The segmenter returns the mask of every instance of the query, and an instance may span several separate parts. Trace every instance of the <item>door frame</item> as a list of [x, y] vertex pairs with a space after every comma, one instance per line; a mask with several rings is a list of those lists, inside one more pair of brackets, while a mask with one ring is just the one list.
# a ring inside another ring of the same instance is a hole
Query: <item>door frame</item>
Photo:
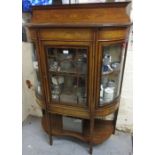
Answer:
[[[89, 102], [93, 101], [93, 88], [92, 90], [93, 84], [93, 73], [92, 71], [94, 67], [93, 64], [94, 59], [93, 56], [93, 46], [92, 42], [81, 42], [71, 41], [73, 42], [67, 41], [41, 41], [41, 46], [40, 44], [41, 50], [41, 52], [40, 53], [42, 58], [42, 62], [41, 62], [43, 67], [44, 73], [45, 82], [46, 96], [46, 101], [48, 106], [51, 104], [56, 104], [57, 107], [62, 106], [62, 104], [58, 104], [51, 101], [50, 98], [51, 93], [50, 92], [50, 80], [47, 63], [47, 58], [46, 54], [45, 49], [47, 46], [50, 47], [54, 47], [63, 46], [67, 48], [72, 47], [81, 47], [88, 48], [88, 57], [87, 59], [88, 63], [87, 70], [88, 68], [87, 79], [87, 106], [88, 104], [87, 108], [89, 108], [91, 103]], [[64, 104], [66, 105], [64, 106], [73, 106], [73, 105]], [[76, 107], [81, 106], [79, 105], [74, 106]], [[83, 105], [82, 107], [84, 107]]]
[[[96, 109], [98, 109], [102, 107], [102, 108], [113, 104], [114, 103], [116, 103], [120, 97], [121, 93], [122, 84], [124, 71], [125, 65], [126, 54], [127, 48], [127, 40], [125, 39], [121, 39], [123, 40], [107, 41], [98, 41], [96, 54], [95, 57], [95, 63], [94, 67], [98, 70], [96, 70], [95, 79], [96, 82], [94, 91], [95, 95], [94, 93], [95, 101], [95, 105]], [[105, 46], [114, 45], [116, 44], [125, 44], [124, 55], [124, 59], [122, 63], [123, 63], [122, 67], [121, 84], [120, 89], [119, 96], [114, 99], [113, 101], [106, 105], [106, 104], [100, 107], [98, 106], [100, 95], [100, 90], [101, 76], [102, 62], [102, 58], [104, 51], [102, 53], [102, 50]]]

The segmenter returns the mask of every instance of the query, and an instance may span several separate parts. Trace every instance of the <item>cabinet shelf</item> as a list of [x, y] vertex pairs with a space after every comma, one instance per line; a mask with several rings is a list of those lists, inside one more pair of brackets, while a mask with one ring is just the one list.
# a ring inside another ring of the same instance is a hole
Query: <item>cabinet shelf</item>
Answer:
[[85, 77], [86, 75], [86, 73], [82, 73], [74, 71], [50, 71], [50, 74], [59, 75], [63, 75], [74, 76], [79, 77], [77, 76]]
[[[45, 116], [43, 116], [42, 121], [42, 125], [45, 131], [49, 134], [51, 133], [56, 136], [69, 136], [77, 138], [85, 142], [90, 142], [91, 138], [90, 129], [90, 120], [84, 120], [83, 123], [83, 132], [81, 133], [73, 131], [67, 130], [63, 130], [62, 127], [62, 119], [60, 116], [59, 119], [59, 125], [55, 126], [53, 126], [52, 130], [49, 131], [48, 124], [47, 120]], [[99, 144], [101, 143], [108, 138], [109, 138], [114, 130], [113, 124], [112, 121], [108, 121], [95, 119], [94, 129], [93, 138], [92, 137], [93, 144]], [[55, 121], [53, 117], [53, 121], [56, 122], [58, 119], [58, 118], [55, 119]]]
[[[79, 59], [81, 58], [85, 58], [87, 57], [82, 55], [78, 55], [72, 58], [63, 58], [62, 60], [58, 60], [61, 62], [66, 61], [71, 61], [75, 62]], [[49, 60], [50, 59], [57, 58], [59, 57], [56, 55], [48, 55]]]
[[113, 70], [109, 72], [102, 72], [102, 76], [106, 76], [114, 74], [119, 74], [120, 72], [120, 70]]

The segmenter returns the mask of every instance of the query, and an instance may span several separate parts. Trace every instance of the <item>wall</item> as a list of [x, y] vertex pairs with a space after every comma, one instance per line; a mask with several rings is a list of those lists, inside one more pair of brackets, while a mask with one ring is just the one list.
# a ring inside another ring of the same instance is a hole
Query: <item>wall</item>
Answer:
[[41, 113], [40, 108], [37, 104], [35, 100], [35, 97], [33, 89], [34, 88], [30, 89], [29, 90], [26, 84], [26, 80], [30, 80], [34, 87], [34, 77], [35, 73], [33, 69], [32, 60], [32, 47], [31, 43], [27, 43], [23, 42], [22, 45], [22, 89], [23, 93], [22, 100], [22, 120], [25, 120], [29, 114], [30, 115], [41, 116]]
[[132, 67], [133, 59], [132, 41], [132, 33], [130, 33], [130, 36], [128, 48], [126, 62], [124, 74], [123, 84], [121, 98], [119, 111], [117, 123], [117, 129], [121, 130], [126, 131], [132, 132], [133, 130], [133, 97], [133, 65]]

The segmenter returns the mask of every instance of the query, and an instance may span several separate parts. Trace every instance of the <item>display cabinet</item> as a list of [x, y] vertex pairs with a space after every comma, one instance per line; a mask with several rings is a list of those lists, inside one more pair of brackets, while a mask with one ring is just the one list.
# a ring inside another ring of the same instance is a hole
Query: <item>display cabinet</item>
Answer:
[[[126, 55], [127, 52], [128, 36], [131, 23], [129, 17], [126, 12], [126, 7], [131, 2], [113, 2], [115, 3], [82, 4], [51, 6], [39, 6], [33, 7], [31, 23], [27, 24], [30, 35], [30, 40], [34, 46], [34, 65], [36, 72], [36, 98], [39, 105], [41, 106], [43, 114], [42, 121], [42, 126], [49, 136], [50, 144], [52, 144], [52, 136], [72, 136], [90, 144], [89, 145], [91, 154], [93, 144], [98, 144], [104, 141], [114, 133], [119, 106]], [[69, 122], [70, 126], [67, 126], [66, 122]]]

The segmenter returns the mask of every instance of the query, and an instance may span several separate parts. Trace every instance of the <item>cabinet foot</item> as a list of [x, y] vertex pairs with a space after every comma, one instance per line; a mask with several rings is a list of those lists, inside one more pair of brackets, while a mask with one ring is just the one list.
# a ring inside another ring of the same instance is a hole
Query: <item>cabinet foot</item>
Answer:
[[92, 145], [91, 145], [89, 149], [89, 151], [90, 155], [92, 155], [93, 150]]
[[115, 128], [112, 133], [113, 134], [115, 135]]
[[51, 136], [49, 136], [49, 144], [52, 145], [53, 144], [53, 140]]

